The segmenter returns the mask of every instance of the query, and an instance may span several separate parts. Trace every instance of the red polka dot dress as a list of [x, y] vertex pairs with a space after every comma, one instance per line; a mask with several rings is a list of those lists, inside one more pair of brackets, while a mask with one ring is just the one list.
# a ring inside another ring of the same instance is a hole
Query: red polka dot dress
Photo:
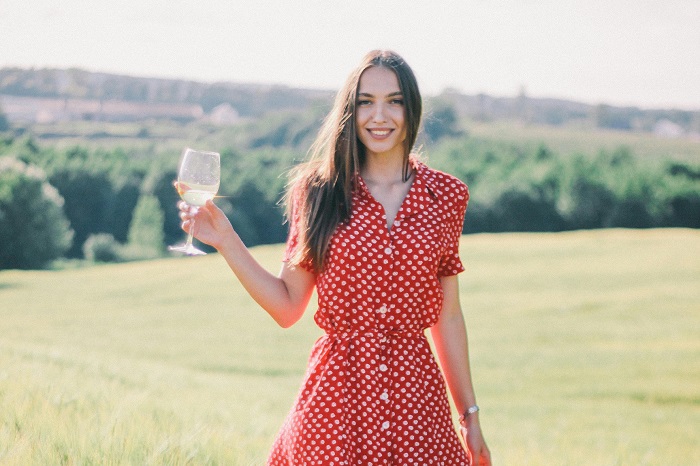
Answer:
[[[326, 333], [314, 344], [302, 387], [295, 403], [276, 439], [268, 460], [268, 466], [382, 465], [459, 466], [469, 464], [468, 457], [454, 428], [444, 380], [425, 336], [425, 330], [437, 322], [442, 306], [443, 295], [438, 277], [457, 274], [464, 270], [458, 254], [459, 240], [469, 195], [467, 187], [456, 178], [412, 160], [416, 177], [390, 229], [382, 205], [373, 198], [363, 180], [358, 175], [350, 220], [339, 225], [331, 240], [322, 273], [316, 276], [318, 308], [313, 319]], [[292, 221], [285, 260], [289, 260], [297, 246], [296, 224]], [[310, 263], [302, 263], [302, 267], [310, 270]]]

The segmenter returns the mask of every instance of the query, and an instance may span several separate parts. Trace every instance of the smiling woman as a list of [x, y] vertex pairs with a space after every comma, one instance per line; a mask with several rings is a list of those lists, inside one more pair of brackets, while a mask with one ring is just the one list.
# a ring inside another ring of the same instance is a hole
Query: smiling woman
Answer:
[[373, 156], [395, 152], [402, 154], [404, 150], [404, 142], [406, 138], [404, 100], [396, 74], [391, 70], [381, 67], [373, 67], [363, 73], [358, 94], [356, 116], [356, 123], [358, 130], [358, 136], [365, 148], [367, 154]]
[[[315, 288], [319, 306], [313, 318], [325, 334], [315, 343], [301, 389], [273, 445], [268, 461], [269, 466], [344, 464], [407, 465], [490, 465], [490, 454], [482, 435], [470, 369], [466, 329], [460, 305], [457, 275], [464, 270], [458, 251], [469, 194], [467, 186], [455, 177], [426, 167], [412, 152], [421, 118], [422, 104], [415, 76], [407, 63], [395, 52], [376, 50], [367, 54], [342, 87], [313, 147], [311, 160], [298, 166], [291, 179], [286, 197], [290, 230], [280, 275], [271, 274], [254, 259], [221, 210], [209, 201], [194, 214], [181, 207], [184, 229], [218, 250], [247, 291], [280, 326], [288, 327], [300, 320]], [[455, 428], [447, 392], [448, 387], [459, 416], [461, 439]], [[441, 372], [427, 339], [426, 330], [431, 329], [435, 352], [443, 366]]]

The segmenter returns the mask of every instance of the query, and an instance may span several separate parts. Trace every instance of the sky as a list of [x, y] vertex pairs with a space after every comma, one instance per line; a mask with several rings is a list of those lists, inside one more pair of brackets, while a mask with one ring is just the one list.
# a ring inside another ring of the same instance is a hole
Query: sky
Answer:
[[304, 1], [282, 0], [0, 0], [0, 66], [74, 68], [138, 76], [287, 85], [294, 87], [338, 89], [367, 51], [379, 48], [394, 49], [413, 67], [424, 95], [434, 95], [449, 87], [467, 94], [484, 93], [508, 98], [523, 92], [532, 97], [552, 97], [597, 104], [700, 110], [700, 0], [312, 0]]

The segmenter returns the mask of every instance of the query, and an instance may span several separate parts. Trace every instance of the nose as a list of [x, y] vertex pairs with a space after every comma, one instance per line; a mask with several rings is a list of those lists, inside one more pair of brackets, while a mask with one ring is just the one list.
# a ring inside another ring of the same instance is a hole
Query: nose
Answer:
[[383, 102], [379, 102], [374, 105], [374, 110], [372, 114], [372, 119], [374, 123], [381, 123], [386, 122], [385, 110], [386, 110]]

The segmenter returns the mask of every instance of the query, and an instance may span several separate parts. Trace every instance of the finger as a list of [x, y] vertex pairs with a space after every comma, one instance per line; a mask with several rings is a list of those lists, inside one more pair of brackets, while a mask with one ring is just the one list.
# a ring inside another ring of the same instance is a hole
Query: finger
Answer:
[[180, 226], [181, 226], [181, 229], [187, 233], [189, 233], [189, 229], [191, 224], [191, 221], [186, 219], [183, 219]]
[[190, 221], [195, 218], [198, 212], [198, 211], [190, 209], [191, 210], [184, 210], [180, 211], [179, 216], [182, 221]]
[[220, 209], [214, 204], [212, 200], [207, 200], [205, 204], [201, 209], [205, 211], [212, 219], [219, 219], [222, 214]]
[[208, 212], [212, 213], [217, 211], [218, 207], [214, 204], [213, 200], [207, 200], [204, 206]]
[[177, 191], [181, 194], [191, 189], [187, 184], [177, 180], [173, 180], [173, 185]]
[[491, 464], [491, 460], [490, 453], [487, 447], [483, 446], [481, 449], [480, 454], [480, 464], [484, 466], [490, 466]]

